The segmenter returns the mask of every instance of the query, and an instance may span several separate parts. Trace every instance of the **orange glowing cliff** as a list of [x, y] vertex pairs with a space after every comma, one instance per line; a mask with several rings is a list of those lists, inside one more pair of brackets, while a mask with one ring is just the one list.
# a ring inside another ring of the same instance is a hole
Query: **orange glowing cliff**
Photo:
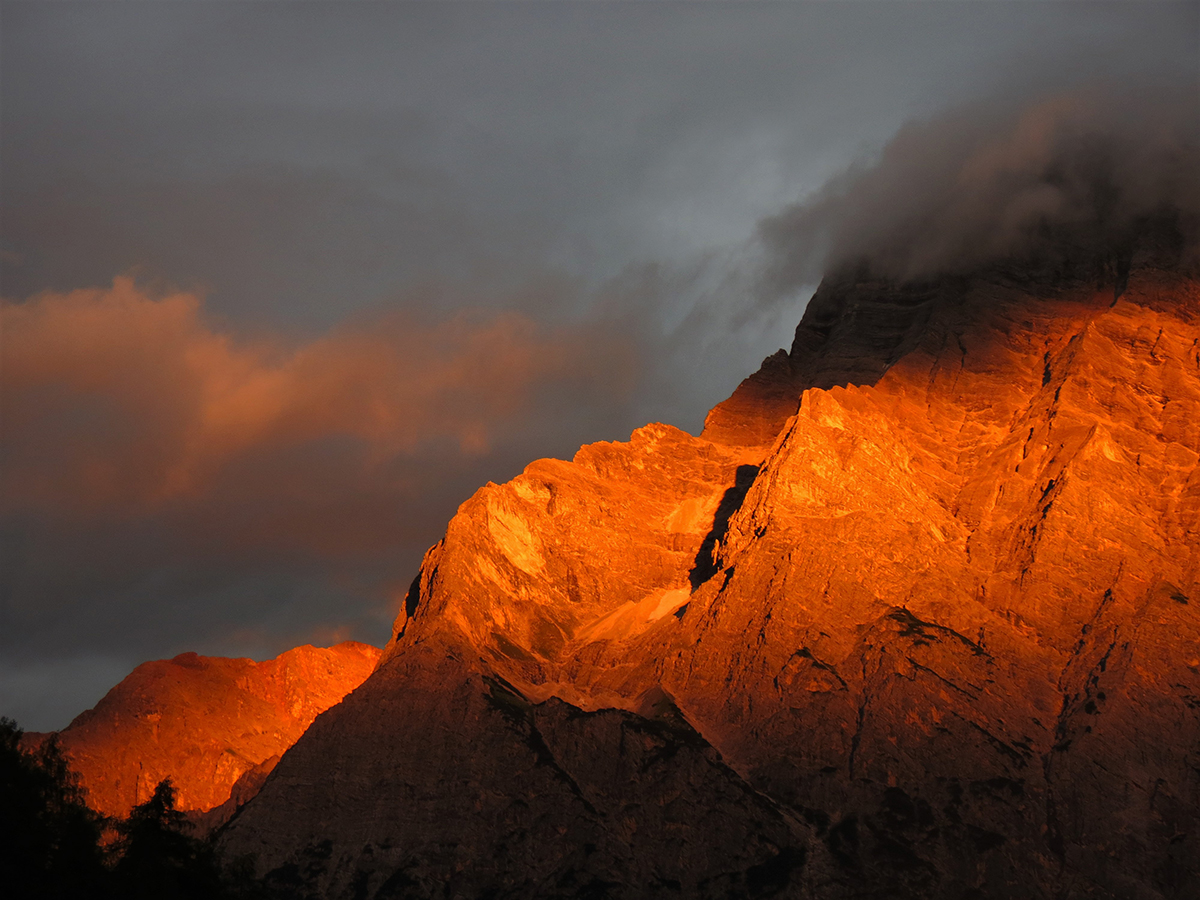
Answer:
[[702, 436], [649, 424], [627, 442], [586, 445], [572, 461], [538, 460], [507, 485], [487, 484], [461, 507], [411, 585], [385, 652], [358, 644], [296, 649], [266, 663], [185, 656], [142, 665], [58, 738], [97, 810], [121, 816], [170, 776], [183, 806], [217, 832], [226, 859], [250, 856], [279, 896], [338, 898], [784, 897], [793, 898], [1171, 898], [1200, 895], [1200, 283], [1170, 240], [1153, 231], [1122, 251], [1043, 265], [993, 265], [972, 274], [914, 284], [853, 272], [827, 279], [807, 308], [790, 352], [779, 351], [709, 415]]
[[298, 647], [266, 662], [201, 656], [191, 653], [140, 665], [93, 708], [80, 715], [58, 735], [59, 746], [80, 779], [88, 803], [99, 812], [116, 817], [126, 816], [133, 805], [148, 800], [160, 780], [171, 778], [179, 808], [196, 814], [211, 810], [233, 799], [245, 801], [277, 760], [321, 713], [340, 701], [369, 675], [381, 653], [376, 647], [348, 641], [330, 648]]
[[906, 284], [853, 274], [827, 280], [808, 307], [790, 352], [779, 352], [711, 414], [700, 438], [661, 424], [638, 429], [629, 442], [586, 445], [572, 461], [538, 460], [507, 485], [487, 484], [465, 503], [422, 563], [379, 666], [360, 688], [314, 723], [220, 836], [227, 854], [255, 854], [259, 871], [287, 894], [336, 898], [765, 897], [1200, 897], [1200, 473], [1200, 284], [1153, 235], [1119, 258], [1055, 268], [995, 266], [966, 277]]

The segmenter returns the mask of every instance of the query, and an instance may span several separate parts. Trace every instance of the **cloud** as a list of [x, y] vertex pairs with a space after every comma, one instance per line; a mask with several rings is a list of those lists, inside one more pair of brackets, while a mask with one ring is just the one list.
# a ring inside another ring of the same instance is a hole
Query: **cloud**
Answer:
[[1200, 208], [1200, 100], [1195, 90], [1156, 86], [1139, 90], [1078, 89], [1038, 99], [1004, 95], [903, 126], [873, 164], [857, 164], [815, 194], [760, 223], [760, 238], [770, 254], [765, 285], [768, 295], [777, 295], [842, 266], [865, 263], [877, 273], [901, 279], [963, 272], [1005, 259], [1062, 260], [1093, 246], [1119, 251], [1150, 221], [1166, 222], [1186, 241], [1185, 253], [1195, 254]]
[[[509, 479], [537, 455], [573, 452], [582, 441], [612, 436], [626, 419], [642, 366], [635, 338], [600, 324], [546, 325], [518, 313], [461, 311], [439, 318], [405, 309], [356, 320], [307, 342], [235, 334], [208, 319], [202, 298], [189, 293], [154, 294], [127, 277], [109, 287], [41, 295], [0, 306], [0, 403], [4, 418], [0, 442], [0, 651], [12, 669], [5, 684], [19, 685], [24, 663], [70, 674], [74, 660], [96, 656], [129, 664], [186, 650], [262, 656], [335, 634], [380, 642], [425, 548], [437, 540], [457, 505], [488, 479]], [[36, 728], [79, 710], [51, 704]], [[64, 693], [63, 705], [77, 704], [82, 687]]]
[[[270, 654], [339, 626], [367, 641], [386, 636], [391, 591], [406, 588], [424, 547], [438, 538], [456, 505], [486, 480], [506, 480], [539, 455], [570, 455], [582, 441], [617, 438], [650, 419], [698, 429], [705, 411], [790, 336], [802, 311], [804, 275], [815, 283], [833, 246], [853, 248], [855, 219], [833, 197], [856, 185], [857, 171], [829, 191], [830, 205], [802, 222], [786, 216], [768, 252], [774, 303], [755, 296], [758, 256], [741, 253], [760, 218], [821, 185], [861, 148], [879, 148], [905, 119], [984, 93], [1018, 67], [1041, 85], [1067, 88], [1100, 73], [1120, 82], [1153, 71], [1182, 82], [1196, 73], [1195, 4], [1107, 4], [1082, 14], [1072, 4], [701, 4], [684, 14], [656, 4], [455, 7], [435, 4], [327, 5], [297, 17], [269, 4], [9, 4], [4, 7], [0, 281], [12, 296], [57, 291], [5, 308], [0, 544], [0, 658], [36, 662], [45, 698], [61, 672], [63, 708], [104, 691], [73, 658], [137, 661], [181, 651]], [[131, 286], [73, 293], [131, 269], [209, 292], [155, 296]], [[896, 226], [887, 192], [856, 215], [863, 224]], [[324, 336], [304, 342], [250, 336], [265, 325]], [[397, 299], [410, 311], [391, 316], [363, 312]], [[916, 140], [914, 170], [938, 149]], [[890, 186], [910, 206], [920, 184]], [[544, 323], [606, 320], [564, 328]]]
[[[203, 497], [242, 463], [265, 454], [282, 458], [336, 440], [359, 447], [361, 466], [381, 470], [399, 456], [417, 456], [432, 449], [464, 457], [481, 456], [512, 432], [549, 388], [582, 393], [589, 404], [620, 403], [633, 387], [636, 365], [631, 348], [617, 337], [580, 327], [551, 329], [515, 312], [482, 316], [460, 313], [445, 321], [431, 322], [400, 312], [339, 330], [295, 348], [273, 340], [245, 341], [213, 329], [203, 318], [202, 301], [191, 293], [152, 297], [127, 278], [117, 278], [111, 288], [40, 295], [24, 303], [6, 303], [0, 312], [4, 338], [2, 371], [5, 435], [4, 499], [10, 509], [110, 515], [142, 514], [173, 502]], [[261, 484], [255, 492], [268, 495], [273, 487]]]

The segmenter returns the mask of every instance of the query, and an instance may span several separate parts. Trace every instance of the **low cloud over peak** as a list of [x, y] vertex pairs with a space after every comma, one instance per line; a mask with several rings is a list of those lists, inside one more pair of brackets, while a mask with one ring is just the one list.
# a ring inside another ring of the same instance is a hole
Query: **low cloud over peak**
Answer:
[[920, 278], [966, 271], [1007, 258], [1043, 259], [1078, 247], [1121, 246], [1151, 220], [1167, 221], [1185, 243], [1183, 252], [1195, 257], [1200, 204], [1200, 107], [1195, 89], [1091, 90], [1066, 92], [1021, 103], [1008, 97], [979, 102], [901, 128], [872, 165], [859, 163], [816, 193], [761, 223], [760, 235], [769, 252], [767, 291], [785, 292], [845, 265], [867, 264], [876, 273], [898, 278]]

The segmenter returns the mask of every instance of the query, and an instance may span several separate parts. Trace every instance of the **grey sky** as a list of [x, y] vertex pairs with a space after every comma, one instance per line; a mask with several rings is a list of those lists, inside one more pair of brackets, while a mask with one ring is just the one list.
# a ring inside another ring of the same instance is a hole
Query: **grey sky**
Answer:
[[[208, 332], [301, 345], [403, 313], [406, 333], [434, 334], [459, 311], [483, 323], [463, 335], [499, 334], [489, 317], [515, 310], [547, 332], [510, 338], [522, 349], [596, 346], [595, 359], [530, 369], [520, 410], [487, 401], [488, 446], [446, 452], [439, 426], [386, 458], [345, 443], [343, 433], [274, 440], [205, 468], [204, 491], [149, 507], [66, 509], [47, 492], [3, 498], [3, 609], [0, 613], [0, 709], [31, 729], [60, 727], [141, 659], [183, 652], [273, 654], [297, 642], [347, 635], [382, 643], [395, 598], [457, 504], [485, 479], [507, 479], [535, 455], [569, 455], [582, 440], [621, 439], [644, 420], [668, 420], [689, 430], [767, 354], [790, 342], [809, 284], [765, 306], [754, 295], [757, 223], [812, 194], [853, 163], [872, 159], [905, 122], [967, 103], [1050, 95], [1091, 83], [1195, 82], [1200, 31], [1197, 3], [85, 3], [3, 3], [0, 7], [0, 290], [19, 303], [38, 292], [104, 287], [129, 272], [152, 294], [171, 286], [203, 293], [202, 329], [187, 339], [208, 346]], [[35, 418], [5, 425], [5, 461], [14, 472], [56, 439], [119, 455], [120, 437], [93, 444], [74, 408], [51, 428]], [[375, 523], [355, 545], [278, 524], [306, 520]], [[272, 482], [259, 471], [296, 472], [293, 482]], [[621, 388], [609, 390], [616, 364], [626, 370]], [[454, 400], [475, 411], [467, 385]], [[393, 360], [383, 371], [411, 372]]]

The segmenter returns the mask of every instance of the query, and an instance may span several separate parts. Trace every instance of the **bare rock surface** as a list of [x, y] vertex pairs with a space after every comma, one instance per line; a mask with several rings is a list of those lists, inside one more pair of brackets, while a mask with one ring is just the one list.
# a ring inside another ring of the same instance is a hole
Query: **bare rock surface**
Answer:
[[[59, 744], [72, 768], [79, 774], [89, 805], [106, 815], [125, 816], [134, 805], [148, 799], [161, 779], [172, 779], [179, 808], [196, 814], [229, 802], [235, 783], [290, 747], [318, 715], [337, 703], [369, 675], [379, 658], [380, 649], [354, 641], [327, 648], [300, 646], [266, 662], [184, 654], [171, 659], [144, 663], [58, 735]], [[240, 803], [248, 800], [256, 786], [251, 778], [243, 782]]]
[[643, 897], [648, 890], [693, 897], [764, 896], [804, 866], [806, 851], [787, 815], [733, 772], [662, 694], [641, 716], [613, 708], [587, 712], [554, 698], [536, 704], [468, 656], [470, 650], [433, 640], [392, 658], [333, 715], [320, 718], [303, 738], [310, 751], [286, 754], [264, 788], [272, 800], [247, 805], [226, 829], [226, 845], [254, 855], [276, 887], [289, 888], [298, 896], [453, 897], [531, 898], [573, 896]]
[[811, 302], [790, 352], [778, 354], [711, 414], [702, 437], [651, 424], [625, 443], [584, 446], [572, 461], [541, 460], [508, 485], [488, 485], [467, 501], [423, 562], [376, 674], [300, 738], [222, 835], [227, 854], [255, 854], [260, 871], [302, 897], [623, 897], [660, 896], [1159, 898], [1200, 897], [1200, 281], [1136, 253], [1118, 285], [1069, 274], [1021, 279], [999, 270], [930, 285], [898, 285], [860, 277], [828, 282]]

